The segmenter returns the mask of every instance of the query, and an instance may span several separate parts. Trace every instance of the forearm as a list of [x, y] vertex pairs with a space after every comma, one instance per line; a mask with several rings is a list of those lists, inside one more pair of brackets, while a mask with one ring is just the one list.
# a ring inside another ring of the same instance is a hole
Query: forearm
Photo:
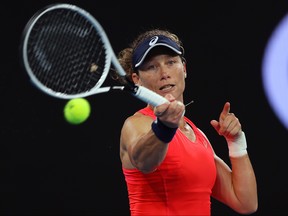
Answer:
[[162, 123], [159, 119], [152, 122], [150, 131], [140, 138], [137, 143], [132, 154], [133, 156], [132, 160], [134, 161], [134, 165], [140, 170], [145, 173], [149, 172], [154, 171], [156, 167], [160, 165], [160, 163], [164, 160], [169, 144], [173, 138], [176, 132], [178, 127], [174, 128], [171, 128]]
[[157, 166], [159, 166], [164, 159], [166, 155], [168, 148], [169, 144], [165, 143], [158, 139], [158, 138], [155, 134], [151, 129], [148, 133], [143, 136], [138, 140], [136, 145], [133, 148], [131, 156], [131, 162], [132, 160], [134, 166], [138, 169], [144, 173], [148, 173], [154, 171]]
[[232, 170], [231, 176], [232, 180], [233, 189], [238, 204], [236, 208], [238, 212], [245, 213], [253, 212], [257, 207], [258, 203], [257, 198], [257, 190], [256, 179], [254, 171], [247, 151], [247, 144], [245, 134], [242, 130], [241, 133], [236, 139], [232, 140], [227, 140], [229, 150], [229, 154]]
[[232, 183], [234, 192], [240, 204], [241, 204], [238, 210], [238, 211], [244, 213], [256, 211], [258, 204], [257, 186], [255, 174], [248, 154], [246, 154], [240, 157], [230, 157], [231, 164], [232, 170]]

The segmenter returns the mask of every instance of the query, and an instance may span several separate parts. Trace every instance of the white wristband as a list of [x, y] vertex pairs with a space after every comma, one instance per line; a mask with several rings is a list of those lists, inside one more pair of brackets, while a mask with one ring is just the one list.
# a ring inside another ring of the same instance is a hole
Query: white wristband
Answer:
[[235, 140], [227, 140], [229, 152], [229, 156], [232, 157], [240, 157], [245, 155], [246, 153], [247, 155], [247, 144], [245, 134], [242, 130], [242, 134]]

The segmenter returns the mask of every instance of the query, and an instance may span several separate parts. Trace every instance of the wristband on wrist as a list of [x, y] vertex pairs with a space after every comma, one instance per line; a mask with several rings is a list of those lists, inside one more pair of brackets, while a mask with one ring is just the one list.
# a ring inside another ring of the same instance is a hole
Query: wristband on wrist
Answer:
[[227, 140], [229, 152], [229, 156], [232, 157], [239, 157], [243, 156], [247, 154], [247, 144], [245, 134], [242, 130], [242, 133], [237, 139], [232, 141], [233, 140]]
[[173, 138], [178, 128], [171, 128], [165, 125], [158, 119], [156, 119], [152, 124], [151, 126], [154, 133], [157, 137], [160, 140], [165, 143], [169, 143]]

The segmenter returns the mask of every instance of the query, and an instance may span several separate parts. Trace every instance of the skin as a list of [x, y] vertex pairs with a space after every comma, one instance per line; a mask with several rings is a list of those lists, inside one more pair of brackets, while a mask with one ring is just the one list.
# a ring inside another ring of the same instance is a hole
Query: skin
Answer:
[[[152, 52], [151, 56], [145, 60], [138, 73], [133, 73], [132, 78], [135, 83], [146, 87], [165, 97], [170, 102], [154, 107], [148, 104], [154, 111], [155, 115], [168, 127], [178, 127], [190, 140], [195, 141], [195, 136], [194, 131], [184, 120], [183, 115], [185, 108], [183, 101], [183, 93], [185, 89], [186, 66], [179, 56], [172, 56], [163, 52]], [[214, 154], [217, 173], [216, 181], [212, 191], [212, 196], [216, 199], [222, 202], [239, 213], [248, 214], [255, 212], [258, 207], [257, 188], [255, 175], [248, 154], [235, 158], [230, 158], [232, 170], [221, 158]], [[165, 144], [157, 138], [151, 129], [152, 119], [139, 113], [137, 113], [132, 116], [128, 117], [124, 123], [121, 131], [120, 146], [120, 157], [124, 168], [129, 169], [137, 168], [144, 173], [154, 172], [164, 159], [170, 144]], [[242, 132], [241, 124], [236, 116], [230, 112], [230, 103], [226, 102], [223, 107], [218, 120], [211, 120], [211, 124], [218, 134], [225, 137], [226, 140], [235, 140]], [[162, 48], [153, 48], [157, 50]]]

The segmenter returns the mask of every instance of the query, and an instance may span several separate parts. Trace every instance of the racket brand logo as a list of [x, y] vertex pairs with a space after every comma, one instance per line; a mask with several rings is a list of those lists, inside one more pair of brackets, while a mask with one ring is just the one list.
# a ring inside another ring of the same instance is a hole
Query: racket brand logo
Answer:
[[156, 44], [159, 38], [158, 36], [153, 36], [149, 43], [149, 46], [152, 46]]

